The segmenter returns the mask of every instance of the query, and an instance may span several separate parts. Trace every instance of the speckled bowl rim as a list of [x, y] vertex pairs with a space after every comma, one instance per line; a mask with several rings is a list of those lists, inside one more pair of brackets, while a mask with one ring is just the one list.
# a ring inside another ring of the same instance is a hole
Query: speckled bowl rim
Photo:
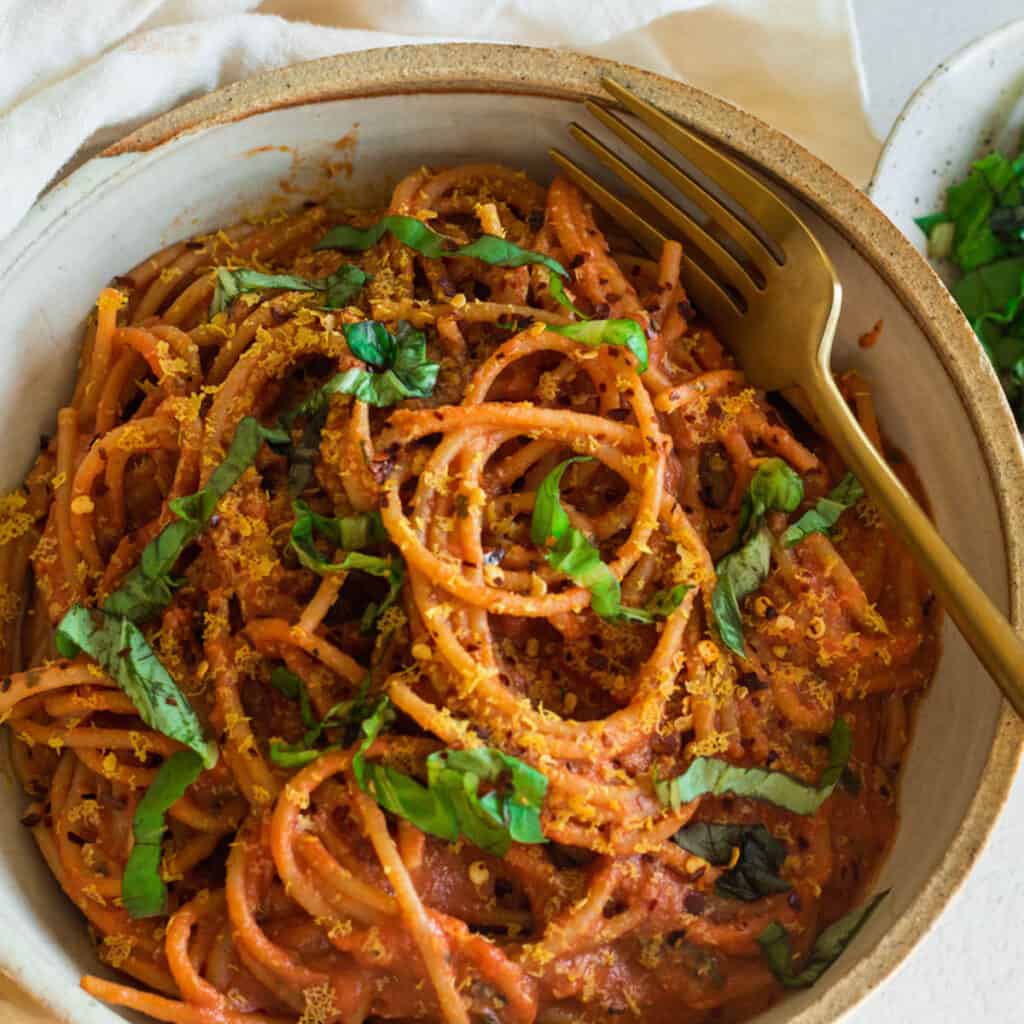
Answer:
[[[1010, 616], [1019, 628], [1024, 620], [1024, 456], [1013, 420], [994, 374], [964, 317], [932, 269], [880, 210], [851, 183], [784, 134], [729, 103], [680, 82], [611, 61], [565, 51], [487, 44], [442, 44], [369, 50], [317, 60], [261, 74], [194, 100], [140, 128], [100, 154], [106, 156], [151, 150], [183, 133], [232, 122], [260, 112], [337, 99], [421, 92], [473, 92], [526, 94], [574, 100], [601, 96], [600, 77], [610, 75], [719, 144], [748, 160], [808, 203], [874, 267], [916, 320], [954, 383], [980, 445], [999, 508], [1008, 562]], [[1004, 703], [989, 759], [960, 831], [908, 913], [892, 926], [877, 947], [791, 1020], [791, 1024], [833, 1024], [889, 975], [931, 926], [968, 873], [994, 823], [1013, 780], [1024, 739], [1024, 726]]]

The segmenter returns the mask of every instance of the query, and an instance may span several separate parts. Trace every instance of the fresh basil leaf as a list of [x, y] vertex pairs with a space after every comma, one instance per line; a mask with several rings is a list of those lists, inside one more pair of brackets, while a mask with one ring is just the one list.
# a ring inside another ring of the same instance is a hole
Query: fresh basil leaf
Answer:
[[835, 789], [852, 752], [852, 734], [846, 720], [837, 716], [830, 735], [828, 763], [816, 785], [810, 785], [787, 774], [759, 768], [741, 767], [719, 759], [702, 757], [695, 759], [684, 773], [671, 780], [656, 780], [655, 787], [660, 802], [676, 810], [704, 795], [719, 796], [728, 792], [740, 797], [762, 800], [797, 814], [807, 815], [814, 814]]
[[455, 809], [446, 797], [431, 790], [409, 776], [387, 765], [367, 763], [364, 770], [365, 784], [363, 788], [385, 810], [409, 821], [423, 832], [451, 842], [460, 838], [459, 825]]
[[279, 767], [290, 769], [298, 769], [311, 763], [332, 748], [312, 748], [306, 747], [301, 744], [291, 745], [276, 741], [271, 741], [268, 750], [270, 761]]
[[999, 151], [993, 151], [973, 164], [973, 168], [982, 175], [993, 195], [998, 206], [1015, 206], [1020, 204], [1022, 196], [1020, 173], [1015, 164]]
[[[285, 768], [297, 768], [309, 763], [321, 755], [327, 748], [319, 749], [315, 746], [326, 729], [341, 726], [347, 724], [356, 706], [354, 699], [333, 705], [320, 721], [313, 719], [300, 741], [294, 744], [289, 744], [274, 739], [269, 745], [269, 754], [271, 762]], [[307, 702], [306, 707], [311, 712]]]
[[1020, 251], [1020, 231], [1015, 226], [1017, 218], [1012, 211], [1022, 203], [1022, 186], [1019, 162], [1011, 162], [1001, 153], [993, 152], [972, 165], [971, 172], [965, 180], [947, 189], [946, 212], [955, 225], [953, 258], [963, 271], [970, 271]]
[[146, 622], [169, 604], [177, 582], [171, 575], [178, 559], [187, 545], [205, 529], [218, 503], [252, 464], [264, 442], [274, 445], [285, 445], [290, 438], [285, 430], [263, 427], [254, 417], [245, 417], [240, 421], [225, 459], [212, 473], [206, 486], [198, 492], [172, 500], [169, 506], [178, 518], [167, 524], [144, 549], [139, 562], [125, 577], [120, 587], [109, 595], [103, 603], [103, 611], [137, 623]]
[[304, 402], [301, 410], [293, 414], [291, 418], [326, 404], [330, 394], [347, 394], [376, 407], [388, 407], [406, 399], [429, 397], [434, 391], [440, 366], [426, 359], [426, 336], [404, 321], [399, 323], [393, 336], [380, 322], [363, 321], [358, 323], [344, 325], [343, 330], [353, 354], [374, 366], [383, 367], [378, 371], [353, 367], [333, 377]]
[[56, 635], [57, 650], [68, 658], [81, 652], [93, 659], [115, 680], [120, 688], [132, 701], [144, 722], [157, 731], [187, 746], [197, 753], [206, 767], [215, 765], [218, 757], [217, 744], [204, 738], [202, 726], [187, 698], [159, 660], [139, 628], [127, 619], [73, 605], [58, 625]]
[[760, 464], [752, 477], [741, 507], [740, 522], [740, 536], [743, 541], [759, 529], [766, 514], [771, 511], [793, 512], [803, 500], [804, 492], [803, 481], [787, 463], [778, 458], [768, 458]]
[[337, 309], [348, 305], [358, 294], [371, 277], [358, 268], [352, 265], [342, 265], [337, 271], [322, 280], [325, 295], [324, 308], [329, 309]]
[[835, 720], [829, 738], [829, 754], [826, 766], [818, 782], [819, 791], [827, 790], [830, 794], [840, 780], [847, 767], [853, 748], [853, 737], [849, 725], [843, 717], [839, 716]]
[[361, 569], [377, 575], [387, 575], [388, 559], [383, 558], [365, 559], [346, 559], [336, 564], [329, 563], [320, 553], [314, 543], [315, 536], [319, 535], [330, 541], [335, 547], [351, 552], [385, 543], [388, 538], [378, 513], [367, 513], [343, 517], [326, 517], [313, 512], [305, 502], [297, 500], [292, 503], [295, 519], [290, 536], [290, 545], [303, 565], [321, 575], [346, 569]]
[[878, 894], [862, 907], [849, 913], [824, 930], [817, 938], [802, 969], [798, 970], [794, 967], [791, 939], [784, 927], [776, 921], [770, 924], [757, 938], [765, 959], [777, 979], [784, 987], [793, 989], [812, 986], [838, 958], [852, 941], [890, 891], [886, 890]]
[[[401, 556], [396, 553], [390, 557], [386, 575], [389, 583], [389, 588], [382, 602], [373, 602], [367, 605], [362, 617], [360, 625], [360, 630], [363, 635], [368, 635], [374, 632], [382, 615], [398, 602], [406, 577], [405, 563]], [[361, 568], [357, 564], [350, 568]], [[374, 575], [385, 575], [375, 571]]]
[[666, 618], [674, 612], [682, 602], [689, 589], [687, 585], [679, 584], [669, 588], [656, 592], [645, 605], [645, 612], [655, 618]]
[[946, 209], [955, 226], [953, 259], [965, 272], [1004, 256], [1004, 246], [989, 227], [989, 218], [997, 201], [985, 176], [976, 166], [965, 181], [952, 186], [947, 191]]
[[288, 450], [288, 490], [291, 497], [296, 497], [304, 492], [312, 477], [315, 460], [319, 452], [320, 440], [327, 414], [327, 405], [325, 401], [322, 406], [306, 418], [299, 441]]
[[[601, 559], [600, 554], [582, 532], [572, 527], [560, 500], [560, 483], [566, 470], [572, 463], [592, 461], [591, 457], [575, 456], [560, 463], [542, 481], [536, 493], [531, 522], [531, 540], [544, 551], [546, 560], [553, 569], [563, 573], [580, 586], [590, 591], [592, 609], [599, 617], [608, 621], [651, 623], [656, 613], [647, 609], [627, 608], [621, 604], [621, 582]], [[662, 600], [667, 604], [671, 602], [671, 596]]]
[[787, 547], [791, 547], [812, 533], [828, 534], [838, 521], [842, 513], [852, 506], [865, 495], [863, 487], [852, 473], [848, 473], [827, 496], [818, 500], [814, 508], [806, 512], [786, 530], [782, 537], [783, 544]]
[[[400, 555], [394, 552], [386, 556], [368, 555], [358, 549], [385, 543], [389, 540], [377, 513], [337, 518], [324, 517], [313, 512], [304, 502], [297, 501], [292, 504], [296, 518], [291, 532], [290, 543], [301, 564], [320, 575], [346, 570], [355, 570], [388, 579], [389, 589], [382, 601], [367, 604], [361, 623], [361, 631], [364, 635], [372, 633], [380, 616], [398, 601], [405, 579], [405, 564]], [[317, 533], [348, 552], [339, 563], [330, 563], [316, 548], [314, 540]]]
[[244, 292], [268, 290], [283, 290], [324, 293], [324, 308], [330, 309], [342, 307], [356, 297], [369, 278], [360, 268], [350, 265], [342, 265], [336, 272], [324, 278], [309, 279], [287, 274], [270, 274], [247, 268], [218, 268], [216, 272], [216, 284], [209, 311], [210, 318], [227, 310], [237, 297]]
[[[543, 774], [518, 759], [493, 748], [481, 747], [467, 750], [449, 750], [436, 752], [427, 757], [428, 789], [446, 794], [454, 810], [460, 834], [485, 851], [504, 857], [512, 843], [539, 844], [547, 842], [539, 817], [548, 787], [548, 780]], [[504, 776], [508, 777], [512, 792], [495, 787], [482, 797], [478, 796], [481, 782], [498, 783]]]
[[804, 492], [802, 479], [782, 459], [770, 458], [759, 465], [752, 478], [741, 507], [739, 526], [740, 546], [720, 560], [716, 567], [717, 580], [712, 596], [712, 608], [720, 635], [728, 648], [741, 657], [746, 657], [740, 602], [759, 587], [770, 571], [772, 534], [763, 526], [764, 516], [770, 511], [791, 512], [800, 505]]
[[270, 681], [275, 688], [290, 700], [298, 702], [300, 706], [300, 712], [303, 723], [309, 730], [319, 725], [313, 712], [307, 688], [301, 677], [282, 666], [277, 666], [272, 671]]
[[[532, 844], [547, 842], [539, 819], [549, 782], [544, 775], [517, 759], [492, 748], [438, 751], [427, 758], [428, 786], [389, 766], [365, 761], [365, 752], [394, 716], [386, 696], [361, 726], [365, 738], [353, 760], [353, 772], [359, 785], [384, 809], [406, 819], [422, 831], [452, 842], [462, 836], [484, 851], [503, 857], [513, 842]], [[496, 786], [482, 797], [478, 793], [482, 782], [498, 783], [507, 775], [512, 792]]]
[[553, 298], [563, 307], [569, 310], [573, 313], [582, 321], [588, 321], [592, 318], [586, 316], [569, 298], [565, 290], [564, 283], [561, 277], [553, 271], [549, 271], [548, 284], [550, 290]]
[[839, 783], [846, 792], [853, 796], [859, 795], [862, 787], [862, 781], [860, 775], [848, 765], [841, 772]]
[[387, 233], [415, 251], [429, 258], [457, 257], [474, 258], [491, 265], [510, 267], [518, 267], [530, 264], [542, 265], [560, 276], [568, 276], [565, 268], [557, 261], [546, 255], [519, 247], [504, 239], [491, 235], [483, 235], [468, 245], [459, 246], [415, 217], [400, 215], [387, 215], [365, 230], [343, 225], [332, 228], [317, 245], [315, 249], [339, 249], [345, 251], [364, 251], [376, 244]]
[[777, 874], [785, 858], [785, 846], [762, 827], [760, 831], [754, 830], [747, 834], [740, 847], [740, 857], [735, 867], [718, 877], [715, 884], [716, 892], [722, 896], [748, 902], [753, 902], [768, 896], [790, 891], [793, 887]]
[[387, 557], [369, 555], [359, 552], [350, 552], [346, 557], [342, 568], [346, 569], [359, 570], [378, 577], [388, 577], [391, 573], [391, 558]]
[[167, 825], [166, 814], [169, 808], [180, 799], [203, 771], [203, 759], [192, 751], [179, 751], [170, 756], [160, 767], [153, 781], [139, 802], [133, 818], [133, 846], [125, 866], [121, 885], [123, 906], [132, 918], [152, 917], [164, 913], [167, 908], [167, 890], [161, 874], [162, 842]]
[[951, 289], [953, 294], [968, 320], [975, 326], [983, 317], [1009, 324], [1017, 315], [1024, 290], [1024, 258], [1014, 258], [991, 263], [963, 276]]
[[547, 325], [546, 330], [559, 334], [592, 348], [608, 345], [626, 348], [636, 359], [638, 373], [644, 373], [649, 367], [649, 357], [647, 340], [642, 327], [631, 319], [611, 319], [609, 320], [592, 320], [564, 325]]
[[198, 532], [204, 528], [220, 500], [252, 465], [264, 442], [274, 445], [285, 445], [291, 442], [287, 432], [281, 429], [264, 427], [254, 417], [244, 417], [239, 423], [226, 456], [213, 472], [204, 488], [197, 492], [174, 500], [170, 506], [182, 520]]
[[952, 291], [989, 355], [1019, 426], [1024, 427], [1024, 258], [1012, 258], [982, 266], [966, 275], [952, 287]]
[[738, 858], [734, 866], [716, 879], [716, 890], [720, 895], [750, 902], [771, 895], [788, 891], [793, 887], [777, 875], [786, 859], [786, 845], [774, 836], [762, 825], [725, 824], [697, 822], [685, 826], [671, 837], [677, 845], [716, 866], [723, 866], [732, 863], [734, 850], [738, 850]]
[[360, 786], [365, 789], [364, 781], [365, 753], [383, 730], [387, 728], [395, 719], [395, 712], [390, 700], [387, 696], [381, 696], [377, 701], [372, 710], [360, 723], [360, 728], [364, 738], [358, 750], [353, 759], [353, 771]]
[[327, 728], [345, 727], [346, 732], [345, 743], [349, 744], [354, 741], [363, 722], [371, 713], [368, 701], [371, 678], [369, 674], [363, 679], [354, 698], [334, 704], [321, 720], [317, 720], [313, 712], [306, 688], [299, 677], [280, 667], [274, 671], [271, 682], [286, 694], [295, 693], [302, 706], [302, 717], [307, 729], [299, 742], [290, 744], [279, 741], [271, 741], [269, 748], [270, 760], [276, 765], [287, 768], [299, 768], [311, 762], [328, 750], [340, 749], [337, 744], [322, 748], [315, 747]]
[[560, 537], [571, 528], [570, 520], [560, 501], [560, 488], [562, 477], [571, 464], [594, 461], [591, 456], [576, 456], [562, 462], [544, 478], [537, 490], [531, 520], [531, 539], [534, 545], [543, 549]]
[[757, 590], [770, 571], [771, 557], [771, 533], [763, 527], [740, 548], [721, 559], [716, 567], [717, 578], [711, 601], [717, 627], [723, 641], [730, 650], [742, 657], [746, 657], [745, 641], [743, 636], [740, 603], [747, 596]]
[[396, 354], [396, 340], [382, 323], [372, 320], [345, 325], [344, 331], [349, 348], [356, 357], [377, 368], [384, 369], [393, 366]]
[[301, 677], [281, 665], [273, 669], [270, 680], [271, 684], [288, 699], [294, 701], [300, 701], [302, 695], [305, 691], [305, 687]]

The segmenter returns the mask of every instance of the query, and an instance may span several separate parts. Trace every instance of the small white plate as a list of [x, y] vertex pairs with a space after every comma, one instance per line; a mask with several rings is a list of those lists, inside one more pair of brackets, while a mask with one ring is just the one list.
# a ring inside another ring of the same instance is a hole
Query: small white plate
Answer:
[[909, 100], [889, 134], [875, 170], [868, 194], [921, 252], [925, 251], [926, 238], [913, 219], [941, 208], [947, 187], [967, 176], [971, 163], [996, 148], [1013, 155], [1020, 151], [1024, 122], [1024, 20], [1016, 21], [980, 38], [941, 63]]

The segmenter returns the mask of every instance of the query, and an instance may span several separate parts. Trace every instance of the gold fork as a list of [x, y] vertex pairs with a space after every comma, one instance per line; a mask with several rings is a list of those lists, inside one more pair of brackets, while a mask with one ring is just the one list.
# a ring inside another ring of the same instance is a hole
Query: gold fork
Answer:
[[655, 258], [669, 236], [653, 223], [648, 208], [704, 254], [708, 269], [684, 253], [681, 278], [691, 297], [721, 334], [753, 386], [767, 390], [800, 391], [802, 409], [808, 409], [917, 562], [943, 606], [1018, 714], [1024, 717], [1024, 643], [949, 548], [869, 440], [839, 392], [831, 374], [830, 358], [843, 292], [829, 257], [804, 223], [782, 201], [744, 169], [653, 106], [606, 77], [604, 87], [626, 109], [748, 213], [750, 226], [609, 108], [588, 101], [589, 112], [716, 223], [729, 242], [724, 244], [586, 129], [573, 122], [569, 132], [646, 203], [643, 213], [626, 203], [557, 149], [549, 152], [561, 169]]

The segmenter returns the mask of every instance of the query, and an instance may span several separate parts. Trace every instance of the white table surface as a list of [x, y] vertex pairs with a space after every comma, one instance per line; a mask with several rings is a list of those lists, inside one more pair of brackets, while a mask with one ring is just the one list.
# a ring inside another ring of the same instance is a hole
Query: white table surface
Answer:
[[[1024, 1021], [1024, 862], [1024, 775], [1019, 775], [1007, 805], [971, 875], [933, 929], [894, 976], [846, 1019], [846, 1024], [1014, 1024]], [[868, 110], [873, 130], [883, 139], [911, 92], [938, 62], [976, 37], [1024, 15], [1023, 0], [851, 0], [859, 33], [869, 99]]]

